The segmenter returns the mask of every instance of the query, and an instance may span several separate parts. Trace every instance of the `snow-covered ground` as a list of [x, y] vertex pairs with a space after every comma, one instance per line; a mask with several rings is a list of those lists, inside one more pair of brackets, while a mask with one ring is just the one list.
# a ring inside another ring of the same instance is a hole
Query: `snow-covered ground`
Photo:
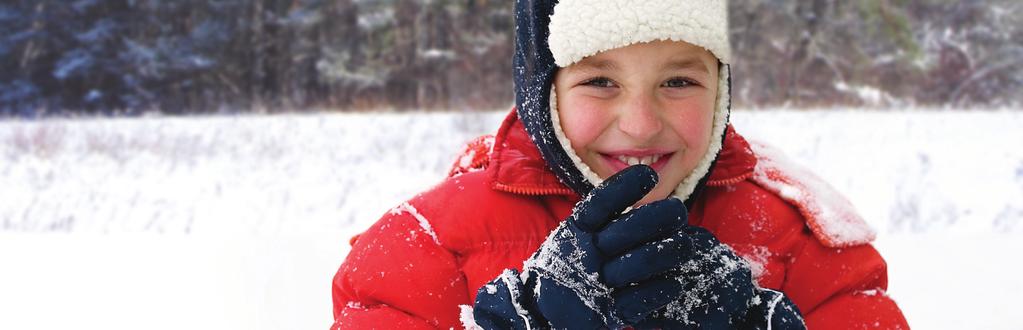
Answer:
[[[440, 180], [464, 141], [496, 129], [504, 114], [448, 114], [339, 114], [0, 122], [0, 329], [56, 329], [65, 327], [115, 329], [149, 328], [164, 329], [324, 329], [331, 323], [330, 278], [347, 251], [347, 238], [364, 229], [386, 210]], [[925, 329], [1021, 329], [1023, 321], [1012, 313], [1023, 290], [1015, 275], [1023, 271], [1012, 252], [1023, 251], [1023, 155], [1023, 112], [769, 112], [736, 112], [732, 119], [740, 133], [775, 145], [843, 191], [880, 233], [877, 246], [890, 263], [890, 294], [899, 302], [914, 327]]]

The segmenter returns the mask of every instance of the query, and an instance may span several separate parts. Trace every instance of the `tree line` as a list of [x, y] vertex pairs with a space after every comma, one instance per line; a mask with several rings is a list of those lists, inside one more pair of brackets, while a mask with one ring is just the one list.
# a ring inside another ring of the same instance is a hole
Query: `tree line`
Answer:
[[[154, 111], [172, 114], [206, 112], [287, 111], [311, 109], [501, 109], [513, 103], [511, 69], [513, 18], [511, 1], [479, 0], [217, 0], [11, 0], [0, 4], [0, 115], [34, 116], [43, 113], [140, 113]], [[1021, 104], [1023, 81], [1023, 8], [1017, 0], [963, 1], [941, 0], [810, 0], [804, 1], [748, 0], [730, 2], [732, 39], [736, 54], [734, 98], [738, 107], [797, 106], [1008, 106]]]

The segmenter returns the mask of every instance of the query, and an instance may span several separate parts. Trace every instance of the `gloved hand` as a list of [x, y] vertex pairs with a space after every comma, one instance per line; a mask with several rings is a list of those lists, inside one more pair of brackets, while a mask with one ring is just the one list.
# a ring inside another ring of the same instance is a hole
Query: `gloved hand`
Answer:
[[[689, 241], [671, 238], [686, 222], [685, 208], [680, 200], [670, 199], [648, 204], [622, 215], [624, 211], [646, 195], [657, 183], [656, 171], [642, 164], [628, 168], [609, 178], [577, 204], [571, 216], [549, 236], [536, 253], [525, 262], [523, 275], [509, 269], [479, 290], [473, 310], [475, 321], [479, 326], [489, 329], [565, 328], [580, 329], [617, 328], [638, 319], [631, 317], [621, 318], [618, 306], [629, 306], [628, 312], [645, 317], [676, 298], [682, 288], [674, 278], [656, 277], [679, 264]], [[627, 290], [616, 292], [615, 288], [626, 286]]]
[[488, 329], [567, 328], [578, 329], [617, 328], [632, 324], [635, 328], [690, 329], [767, 328], [769, 323], [775, 329], [804, 329], [798, 309], [782, 293], [755, 287], [747, 263], [705, 229], [686, 225], [686, 210], [682, 202], [673, 198], [652, 203], [620, 215], [626, 209], [644, 196], [656, 183], [656, 173], [648, 167], [638, 164], [611, 177], [578, 204], [572, 215], [548, 237], [536, 254], [526, 261], [523, 275], [509, 269], [479, 290], [473, 314], [477, 324]]
[[706, 229], [687, 225], [677, 237], [689, 240], [691, 248], [689, 256], [671, 272], [682, 289], [682, 294], [664, 308], [636, 325], [637, 329], [657, 328], [662, 329], [805, 329], [802, 317], [795, 305], [781, 292], [757, 287], [753, 282], [749, 265], [730, 248], [719, 241]]

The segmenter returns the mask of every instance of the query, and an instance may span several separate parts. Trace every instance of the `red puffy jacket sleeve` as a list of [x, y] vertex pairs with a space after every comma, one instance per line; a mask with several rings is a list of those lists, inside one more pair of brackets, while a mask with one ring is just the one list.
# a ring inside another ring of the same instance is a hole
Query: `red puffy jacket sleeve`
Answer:
[[455, 256], [442, 246], [426, 220], [413, 206], [406, 203], [391, 211], [355, 240], [352, 249], [333, 279], [334, 323], [331, 329], [412, 329], [461, 328], [457, 306], [470, 303], [465, 278], [459, 270]]
[[817, 239], [807, 239], [800, 252], [793, 256], [782, 290], [800, 307], [805, 319], [808, 329], [849, 329], [867, 326], [879, 329], [909, 329], [907, 322], [896, 304], [885, 292], [887, 288], [887, 267], [885, 262], [876, 250], [868, 244], [844, 248], [833, 248], [822, 245]]
[[888, 284], [886, 263], [874, 247], [867, 243], [858, 243], [843, 247], [829, 246], [806, 225], [808, 221], [796, 208], [777, 197], [752, 185], [739, 185], [726, 188], [731, 192], [720, 196], [740, 196], [740, 198], [719, 198], [710, 200], [704, 205], [697, 204], [696, 218], [708, 220], [699, 224], [710, 230], [760, 268], [758, 282], [765, 287], [782, 291], [796, 304], [805, 319], [808, 329], [909, 329], [904, 316], [894, 301], [884, 293]]

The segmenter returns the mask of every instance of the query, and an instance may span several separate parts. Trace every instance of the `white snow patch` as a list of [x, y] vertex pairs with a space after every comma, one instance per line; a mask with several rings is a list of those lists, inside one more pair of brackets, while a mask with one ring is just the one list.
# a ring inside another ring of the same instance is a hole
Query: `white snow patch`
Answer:
[[459, 318], [465, 330], [485, 330], [476, 323], [474, 316], [474, 311], [472, 306], [464, 305], [459, 306], [460, 311]]
[[468, 169], [472, 164], [475, 156], [476, 156], [476, 151], [474, 150], [470, 150], [469, 152], [461, 156], [459, 160], [459, 167]]
[[808, 221], [818, 224], [822, 232], [815, 232], [827, 236], [831, 241], [844, 245], [850, 245], [869, 242], [876, 236], [875, 232], [859, 215], [850, 202], [827, 183], [803, 167], [796, 165], [780, 151], [763, 143], [750, 141], [750, 145], [757, 156], [757, 167], [754, 173], [755, 181], [778, 193], [783, 199], [793, 202], [803, 211]]
[[421, 215], [415, 207], [408, 203], [405, 202], [400, 205], [389, 212], [393, 215], [397, 215], [403, 213], [408, 213], [416, 219], [422, 230], [428, 234], [439, 247], [441, 244], [437, 236], [429, 222], [426, 218]]
[[871, 86], [859, 85], [850, 85], [844, 82], [838, 82], [833, 86], [839, 91], [857, 96], [860, 100], [871, 106], [877, 106], [897, 104], [898, 98], [892, 96], [879, 88]]
[[783, 299], [784, 295], [776, 291], [767, 289], [761, 289], [764, 290], [771, 291], [776, 293], [770, 302], [768, 302], [768, 310], [766, 319], [768, 320], [768, 324], [767, 330], [771, 330], [773, 325], [771, 321], [773, 320], [773, 316], [778, 303]]
[[519, 290], [521, 284], [517, 275], [512, 271], [508, 269], [505, 269], [500, 276], [501, 279], [509, 290], [510, 298], [518, 316], [523, 320], [527, 330], [531, 330], [530, 316], [528, 311], [518, 303], [523, 300], [521, 296], [524, 293]]
[[1017, 278], [1023, 271], [1023, 264], [1012, 261], [1018, 259], [1018, 251], [1023, 251], [1023, 242], [1019, 235], [995, 233], [977, 234], [969, 233], [894, 234], [880, 237], [874, 244], [888, 263], [889, 286], [887, 291], [883, 292], [898, 303], [912, 328], [923, 329], [1023, 329], [1023, 319], [1019, 318], [1018, 305], [1019, 297], [1023, 296], [1023, 283]]
[[870, 296], [885, 295], [884, 290], [883, 290], [879, 288], [877, 289], [865, 290], [859, 291], [859, 294], [867, 296]]
[[882, 235], [893, 233], [962, 233], [1023, 232], [1023, 152], [1006, 141], [1023, 141], [1023, 111], [909, 111], [894, 109], [875, 111], [851, 109], [836, 111], [733, 111], [732, 121], [738, 132], [751, 140], [763, 141], [784, 152], [793, 162], [804, 166], [846, 196], [863, 218]]
[[495, 145], [495, 141], [496, 137], [492, 135], [488, 135], [484, 140], [484, 142], [488, 147], [488, 155], [493, 153], [493, 150]]
[[755, 282], [766, 273], [766, 266], [770, 260], [772, 254], [770, 250], [763, 246], [755, 246], [749, 254], [740, 254], [747, 262], [750, 268], [752, 276]]
[[[481, 114], [335, 114], [82, 120], [0, 121], [0, 219], [0, 329], [51, 329], [74, 328], [136, 329], [140, 323], [154, 329], [326, 329], [332, 322], [329, 282], [349, 250], [348, 238], [372, 225], [383, 212], [440, 181], [467, 140], [494, 132], [507, 112]], [[889, 296], [897, 301], [914, 329], [1022, 329], [1016, 305], [1023, 292], [1017, 253], [1023, 250], [1023, 152], [1006, 141], [1023, 141], [1023, 112], [1013, 111], [733, 111], [732, 121], [740, 134], [771, 143], [842, 192], [880, 233], [875, 245], [888, 262]], [[167, 317], [168, 309], [188, 318]], [[401, 135], [379, 127], [401, 128]]]

